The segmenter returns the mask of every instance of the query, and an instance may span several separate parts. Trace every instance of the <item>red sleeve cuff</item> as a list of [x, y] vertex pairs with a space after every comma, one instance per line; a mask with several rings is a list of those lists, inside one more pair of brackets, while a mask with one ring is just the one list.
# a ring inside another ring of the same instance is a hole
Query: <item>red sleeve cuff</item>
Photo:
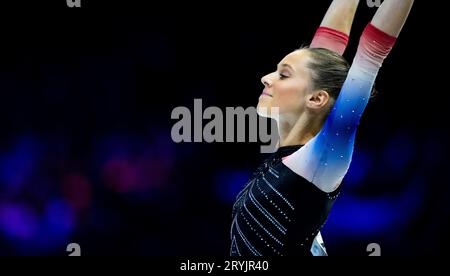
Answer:
[[363, 34], [367, 36], [369, 40], [373, 40], [382, 45], [385, 47], [389, 47], [391, 48], [395, 45], [397, 38], [386, 33], [374, 26], [373, 24], [369, 23], [366, 27]]
[[369, 23], [365, 29], [361, 37], [357, 53], [355, 57], [355, 62], [360, 65], [365, 67], [369, 71], [375, 72], [381, 67], [383, 62], [390, 52], [394, 46], [396, 42], [397, 38], [390, 35], [377, 28], [377, 27]]
[[315, 34], [312, 42], [309, 48], [325, 48], [335, 52], [341, 55], [344, 53], [349, 41], [349, 36], [342, 32], [326, 27], [319, 27]]
[[388, 55], [394, 46], [396, 42], [397, 38], [389, 35], [376, 27], [370, 23], [369, 23], [365, 29], [361, 37], [359, 48], [361, 49], [360, 53], [364, 55], [368, 58], [374, 62], [381, 63]]

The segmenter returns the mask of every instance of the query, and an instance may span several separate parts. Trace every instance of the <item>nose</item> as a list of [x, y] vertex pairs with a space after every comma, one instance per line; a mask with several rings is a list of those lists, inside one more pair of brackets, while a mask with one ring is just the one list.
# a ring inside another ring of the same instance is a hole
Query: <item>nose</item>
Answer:
[[268, 87], [272, 86], [273, 83], [271, 79], [270, 80], [270, 75], [271, 74], [267, 75], [261, 78], [261, 81], [264, 86]]

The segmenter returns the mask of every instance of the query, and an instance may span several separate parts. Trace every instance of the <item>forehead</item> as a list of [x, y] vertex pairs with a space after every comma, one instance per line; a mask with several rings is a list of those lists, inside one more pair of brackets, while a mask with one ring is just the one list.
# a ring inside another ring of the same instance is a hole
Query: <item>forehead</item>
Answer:
[[297, 50], [293, 52], [292, 52], [283, 58], [279, 65], [287, 64], [294, 68], [297, 71], [305, 71], [306, 69], [307, 64], [310, 58], [308, 53], [306, 50], [302, 49], [303, 50]]

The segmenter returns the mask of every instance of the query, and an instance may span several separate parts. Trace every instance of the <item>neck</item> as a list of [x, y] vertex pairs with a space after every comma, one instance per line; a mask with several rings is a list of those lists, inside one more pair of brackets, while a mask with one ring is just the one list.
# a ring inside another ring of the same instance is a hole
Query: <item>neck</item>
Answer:
[[278, 122], [278, 126], [280, 138], [279, 147], [298, 145], [304, 145], [310, 140], [317, 135], [320, 130], [322, 126], [322, 122], [319, 122], [319, 120], [315, 120], [307, 114], [302, 114], [298, 119], [292, 120], [280, 118]]

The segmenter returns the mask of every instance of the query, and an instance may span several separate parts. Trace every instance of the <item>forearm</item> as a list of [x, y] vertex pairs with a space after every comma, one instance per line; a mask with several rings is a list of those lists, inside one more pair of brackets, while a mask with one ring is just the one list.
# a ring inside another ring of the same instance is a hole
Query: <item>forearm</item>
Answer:
[[360, 41], [353, 65], [363, 71], [369, 79], [374, 80], [384, 60], [388, 55], [393, 47], [404, 25], [411, 10], [414, 0], [385, 0], [375, 15], [371, 22], [366, 28], [364, 33]]
[[378, 10], [374, 17], [372, 21], [372, 25], [373, 25], [382, 31], [394, 37], [398, 37], [404, 25], [412, 7], [414, 0], [385, 0]]
[[348, 44], [350, 31], [359, 1], [360, 0], [334, 0], [331, 4], [323, 20], [314, 37], [310, 46], [312, 48], [325, 48], [342, 55], [345, 51]]
[[359, 0], [334, 0], [330, 6], [325, 16], [324, 17], [320, 26], [332, 29], [349, 35], [351, 30], [356, 11], [358, 6]]

